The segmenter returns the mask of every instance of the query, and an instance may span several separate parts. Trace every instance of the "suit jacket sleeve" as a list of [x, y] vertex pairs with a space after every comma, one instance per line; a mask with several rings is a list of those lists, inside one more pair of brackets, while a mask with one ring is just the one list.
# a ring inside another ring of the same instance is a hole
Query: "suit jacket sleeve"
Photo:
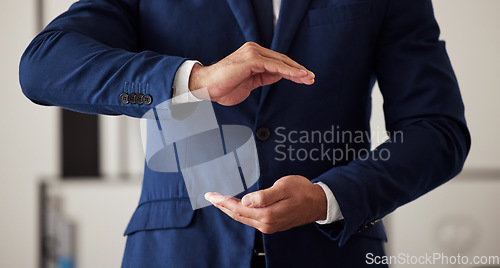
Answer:
[[[185, 59], [141, 50], [139, 39], [138, 1], [134, 0], [101, 0], [97, 1], [83, 0], [76, 3], [67, 11], [53, 21], [31, 42], [22, 57], [20, 65], [20, 81], [24, 94], [35, 103], [47, 105], [55, 105], [80, 112], [106, 114], [123, 114], [139, 118], [148, 110], [172, 96], [171, 90], [176, 70]], [[120, 93], [133, 93], [150, 94], [153, 98], [152, 105], [124, 104], [119, 101]]]
[[[464, 117], [464, 109], [456, 79], [446, 52], [444, 42], [439, 41], [439, 28], [434, 18], [431, 0], [415, 0], [401, 1], [389, 1], [377, 49], [377, 57], [374, 67], [384, 100], [384, 110], [387, 130], [391, 133], [399, 132], [400, 135], [392, 135], [388, 141], [377, 148], [367, 160], [355, 160], [344, 166], [331, 169], [314, 180], [325, 182], [333, 192], [340, 206], [344, 219], [344, 225], [333, 224], [317, 227], [333, 239], [339, 239], [340, 246], [344, 244], [359, 228], [390, 213], [400, 206], [417, 198], [452, 178], [460, 172], [470, 147], [470, 138]], [[389, 153], [389, 160], [381, 160], [379, 154], [382, 149]]]

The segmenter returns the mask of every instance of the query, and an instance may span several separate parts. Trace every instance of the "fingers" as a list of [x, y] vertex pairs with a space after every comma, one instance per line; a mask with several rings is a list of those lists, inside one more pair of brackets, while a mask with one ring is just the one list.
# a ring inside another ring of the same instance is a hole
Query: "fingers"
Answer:
[[246, 225], [251, 226], [260, 230], [263, 229], [262, 227], [264, 224], [254, 219], [246, 217], [242, 215], [238, 214], [231, 210], [223, 206], [213, 204], [219, 209], [233, 219]]
[[264, 48], [255, 43], [248, 42], [234, 52], [215, 64], [205, 67], [196, 63], [191, 70], [188, 86], [192, 90], [206, 88], [208, 92], [209, 99], [222, 105], [231, 106], [242, 102], [250, 95], [251, 91], [258, 87], [272, 84], [283, 78], [287, 79], [296, 83], [310, 85], [314, 83], [315, 75], [304, 67], [283, 54]]
[[300, 68], [289, 65], [279, 59], [261, 56], [253, 61], [253, 65], [251, 67], [252, 72], [257, 73], [265, 73], [278, 74], [282, 77], [297, 83], [307, 84], [309, 85], [314, 83], [315, 75], [310, 71], [304, 68]]
[[247, 55], [246, 61], [252, 63], [252, 72], [257, 73], [262, 73], [267, 72], [280, 75], [282, 77], [297, 83], [310, 84], [314, 83], [315, 74], [308, 70], [303, 66], [294, 61], [285, 55], [268, 49], [251, 42], [249, 42], [242, 46], [243, 53]]
[[255, 209], [249, 208], [243, 205], [240, 200], [234, 197], [228, 196], [223, 196], [218, 193], [205, 193], [205, 199], [210, 202], [215, 206], [222, 210], [234, 219], [240, 221], [240, 219], [247, 221], [245, 218], [254, 220], [259, 218], [263, 215], [259, 215], [260, 211]]
[[268, 72], [274, 74], [278, 74], [282, 77], [293, 82], [298, 83], [310, 85], [314, 83], [314, 79], [315, 77], [313, 73], [305, 69], [300, 69], [286, 64], [276, 59], [268, 58], [263, 57], [263, 60], [257, 62], [258, 65], [253, 67], [252, 71], [257, 72]]
[[242, 198], [242, 202], [245, 206], [253, 208], [260, 208], [265, 207], [280, 201], [287, 198], [282, 188], [275, 185], [267, 189], [262, 190], [247, 194]]
[[279, 227], [274, 224], [273, 215], [278, 215], [274, 209], [264, 208], [251, 208], [247, 207], [241, 203], [239, 199], [233, 197], [227, 196], [223, 196], [217, 193], [205, 193], [205, 198], [209, 201], [213, 203], [213, 205], [222, 211], [230, 217], [235, 220], [258, 229], [264, 233], [272, 233], [280, 230]]
[[314, 73], [295, 61], [291, 59], [287, 56], [278, 52], [266, 48], [262, 48], [261, 53], [262, 56], [279, 61], [284, 63], [292, 67], [302, 70], [306, 71], [308, 74], [313, 76], [314, 78]]

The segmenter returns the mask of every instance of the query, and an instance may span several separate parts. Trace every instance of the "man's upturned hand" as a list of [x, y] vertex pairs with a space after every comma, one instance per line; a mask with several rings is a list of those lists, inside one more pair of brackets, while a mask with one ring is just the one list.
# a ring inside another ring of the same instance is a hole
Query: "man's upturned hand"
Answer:
[[233, 219], [255, 228], [266, 234], [287, 230], [294, 227], [325, 219], [327, 215], [327, 199], [321, 187], [311, 183], [306, 177], [294, 175], [284, 177], [275, 182], [273, 186], [267, 189], [250, 193], [244, 196], [241, 200], [230, 196], [223, 196], [217, 193], [206, 193], [205, 198]]
[[[199, 64], [195, 65], [192, 70], [189, 81], [189, 90], [207, 89], [211, 101], [228, 106], [235, 105], [245, 100], [250, 94], [252, 90], [261, 86], [268, 85], [276, 82], [283, 78], [299, 83], [310, 85], [314, 83], [314, 74], [302, 66], [285, 55], [279, 53], [260, 46], [252, 42], [247, 42], [237, 50], [222, 60], [212, 65], [205, 67]], [[204, 96], [196, 96], [200, 98], [204, 98]]]

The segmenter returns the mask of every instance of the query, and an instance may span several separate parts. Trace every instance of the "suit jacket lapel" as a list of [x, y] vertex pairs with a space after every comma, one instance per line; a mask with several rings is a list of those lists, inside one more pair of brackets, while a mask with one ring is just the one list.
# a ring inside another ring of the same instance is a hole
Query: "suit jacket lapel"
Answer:
[[259, 42], [259, 35], [253, 8], [249, 0], [227, 0], [227, 1], [244, 35], [246, 41]]
[[[285, 55], [298, 29], [304, 18], [309, 6], [310, 0], [282, 0], [279, 19], [275, 31], [271, 48]], [[249, 0], [226, 0], [232, 11], [245, 37], [246, 41], [250, 41], [259, 42], [259, 34], [253, 8]]]
[[[295, 35], [303, 21], [308, 9], [311, 0], [282, 0], [279, 17], [273, 38], [271, 49], [281, 53], [286, 54]], [[260, 98], [260, 105], [261, 107], [269, 91], [271, 86], [266, 86], [262, 88], [262, 92]]]
[[306, 14], [311, 0], [282, 0], [279, 17], [275, 31], [271, 48], [276, 51], [281, 53], [286, 54], [287, 51], [300, 25], [301, 25]]

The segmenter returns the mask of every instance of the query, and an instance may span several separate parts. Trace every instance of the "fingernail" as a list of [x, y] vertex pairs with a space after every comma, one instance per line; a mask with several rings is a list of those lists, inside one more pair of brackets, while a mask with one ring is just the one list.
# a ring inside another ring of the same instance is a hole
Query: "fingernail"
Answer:
[[204, 195], [204, 196], [206, 200], [212, 203], [217, 203], [221, 202], [225, 200], [225, 197], [217, 193], [209, 192]]
[[253, 203], [252, 195], [246, 195], [242, 198], [242, 202], [245, 206], [250, 207], [254, 204]]
[[314, 79], [315, 75], [313, 72], [309, 71], [309, 74], [313, 76]]
[[300, 71], [305, 74], [308, 74], [308, 71], [301, 69]]

